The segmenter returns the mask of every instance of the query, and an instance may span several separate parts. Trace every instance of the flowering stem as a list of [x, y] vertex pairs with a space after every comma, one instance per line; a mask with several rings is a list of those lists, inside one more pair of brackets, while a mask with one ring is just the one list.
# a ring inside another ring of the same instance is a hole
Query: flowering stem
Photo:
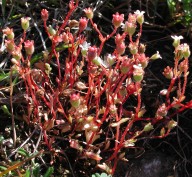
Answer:
[[[53, 51], [56, 58], [57, 63], [58, 67], [58, 71], [59, 81], [62, 81], [61, 80], [61, 70], [59, 58], [58, 54], [54, 48], [54, 51]], [[58, 83], [60, 84], [61, 82]]]
[[142, 25], [140, 25], [140, 30], [138, 34], [137, 41], [136, 39], [136, 44], [139, 44], [140, 39], [142, 32]]
[[[64, 20], [62, 25], [60, 27], [58, 31], [57, 32], [56, 36], [59, 36], [60, 34], [67, 24], [69, 20], [69, 19], [71, 16], [73, 12], [78, 6], [78, 2], [77, 0], [74, 7], [72, 4], [72, 8], [68, 11], [67, 15]], [[73, 2], [74, 1], [70, 1], [71, 5]]]
[[138, 90], [137, 95], [137, 103], [138, 101], [135, 113], [135, 119], [137, 120], [138, 119], [138, 115], [141, 105], [141, 93], [140, 95], [141, 83], [139, 82], [135, 84], [136, 88], [137, 92]]
[[50, 34], [49, 34], [47, 26], [46, 21], [43, 21], [44, 23], [43, 22], [45, 30], [49, 38], [50, 38]]
[[118, 151], [123, 147], [123, 143], [125, 139], [125, 137], [127, 134], [127, 133], [135, 121], [133, 118], [127, 125], [121, 137], [118, 147], [115, 148], [115, 152], [112, 154], [108, 160], [109, 161], [110, 161], [115, 158]]
[[169, 106], [170, 102], [170, 97], [169, 99], [171, 91], [175, 83], [176, 79], [175, 77], [171, 79], [171, 82], [168, 89], [166, 96], [166, 102]]
[[184, 63], [184, 81], [182, 89], [181, 97], [183, 97], [184, 96], [187, 83], [187, 79], [188, 65], [188, 58], [185, 58]]

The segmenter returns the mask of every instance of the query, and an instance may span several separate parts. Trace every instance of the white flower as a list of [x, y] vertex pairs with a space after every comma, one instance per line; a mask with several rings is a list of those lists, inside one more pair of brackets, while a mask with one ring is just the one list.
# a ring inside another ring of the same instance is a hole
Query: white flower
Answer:
[[159, 51], [157, 51], [157, 53], [151, 56], [150, 59], [155, 60], [160, 58], [161, 59], [162, 59], [161, 54], [160, 56]]
[[135, 14], [138, 15], [142, 15], [146, 12], [137, 10], [133, 13]]
[[174, 39], [173, 45], [174, 47], [178, 47], [180, 44], [180, 40], [183, 39], [183, 36], [178, 36], [174, 35], [176, 36], [172, 36], [170, 37]]
[[108, 54], [104, 57], [105, 61], [104, 59], [106, 65], [107, 63], [110, 67], [111, 66], [115, 63], [116, 56], [111, 54]]
[[189, 47], [189, 45], [185, 43], [180, 45], [179, 45], [177, 49], [180, 51], [181, 51], [181, 53], [184, 58], [188, 58], [189, 57], [191, 53]]
[[176, 36], [171, 36], [171, 38], [175, 40], [179, 40], [183, 39], [183, 36], [179, 35], [181, 36], [178, 36], [174, 35]]
[[80, 43], [79, 47], [81, 48], [81, 52], [84, 57], [87, 55], [88, 48], [90, 47], [90, 43], [87, 43], [85, 40], [82, 45]]
[[140, 65], [142, 64], [137, 64], [139, 65], [133, 65], [133, 68], [136, 69], [142, 69], [143, 70], [142, 66]]
[[137, 10], [137, 11], [133, 13], [136, 15], [137, 21], [140, 25], [142, 25], [144, 21], [144, 13], [146, 12], [142, 11]]

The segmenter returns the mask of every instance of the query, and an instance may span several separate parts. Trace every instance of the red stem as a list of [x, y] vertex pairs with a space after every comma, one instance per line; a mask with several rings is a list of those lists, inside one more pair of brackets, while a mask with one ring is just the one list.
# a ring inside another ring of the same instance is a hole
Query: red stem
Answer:
[[141, 89], [141, 83], [139, 82], [135, 84], [136, 88], [137, 92], [138, 90], [137, 95], [137, 103], [138, 101], [135, 113], [135, 118], [137, 121], [138, 117], [138, 114], [140, 110], [141, 104], [141, 95], [139, 90]]
[[185, 93], [187, 83], [187, 79], [188, 65], [188, 58], [185, 58], [184, 62], [185, 60], [184, 65], [184, 81], [182, 89], [181, 97], [183, 97]]

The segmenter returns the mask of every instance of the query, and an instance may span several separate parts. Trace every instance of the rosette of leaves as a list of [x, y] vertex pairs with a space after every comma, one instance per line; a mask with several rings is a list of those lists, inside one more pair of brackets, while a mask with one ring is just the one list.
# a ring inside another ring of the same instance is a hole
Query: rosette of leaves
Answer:
[[91, 176], [92, 177], [112, 177], [112, 176], [105, 173], [100, 173], [102, 174], [96, 173]]

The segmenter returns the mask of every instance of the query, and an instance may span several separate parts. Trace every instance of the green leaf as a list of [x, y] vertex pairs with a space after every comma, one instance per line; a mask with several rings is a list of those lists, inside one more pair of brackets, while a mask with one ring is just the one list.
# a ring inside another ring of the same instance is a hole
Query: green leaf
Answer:
[[18, 79], [18, 77], [16, 77], [13, 81], [13, 83], [12, 81], [13, 86], [17, 83]]
[[2, 12], [3, 18], [5, 16], [5, 12], [6, 4], [6, 0], [2, 0]]
[[96, 173], [91, 176], [93, 177], [111, 177], [113, 176], [106, 174], [108, 173], [104, 173], [98, 174], [100, 173]]
[[21, 147], [18, 151], [18, 153], [25, 157], [29, 157], [29, 153], [25, 150], [22, 148]]
[[8, 167], [7, 169], [1, 172], [0, 173], [0, 177], [2, 177], [10, 172], [15, 170], [16, 169], [17, 169], [21, 166], [27, 162], [40, 155], [43, 153], [43, 150], [40, 151], [36, 153], [35, 152], [33, 156], [32, 154], [31, 156], [27, 158], [22, 161], [15, 161], [13, 165]]
[[100, 177], [100, 174], [98, 173], [96, 173], [91, 176], [93, 177]]
[[99, 176], [104, 177], [111, 177], [109, 175], [105, 173], [101, 173], [101, 175]]
[[[31, 64], [32, 65], [42, 59], [43, 59], [43, 53], [39, 53], [35, 55], [31, 58], [30, 62]], [[73, 45], [69, 44], [69, 45], [64, 44], [60, 44], [60, 45], [56, 47], [56, 51], [59, 52], [60, 52], [71, 47]], [[51, 52], [52, 49], [50, 48], [49, 47], [48, 52]]]
[[11, 114], [9, 110], [6, 105], [2, 105], [1, 108], [3, 110], [4, 114], [8, 115], [12, 115]]
[[10, 74], [11, 73], [6, 73], [2, 72], [4, 73], [0, 73], [0, 81], [2, 81], [8, 78]]
[[167, 2], [171, 16], [173, 16], [174, 12], [175, 14], [176, 8], [176, 4], [174, 0], [167, 0]]
[[43, 177], [50, 177], [50, 176], [54, 171], [54, 167], [49, 167], [45, 174], [44, 173]]
[[7, 169], [7, 167], [1, 166], [0, 167], [0, 171], [3, 171]]
[[0, 143], [1, 145], [4, 139], [5, 139], [4, 136], [0, 135]]
[[39, 177], [40, 175], [40, 166], [37, 162], [37, 164], [35, 164], [33, 171], [33, 176], [35, 177]]
[[[6, 73], [5, 73], [1, 71], [0, 76], [0, 82], [4, 80], [8, 80], [6, 81], [9, 82], [10, 74], [10, 72]], [[18, 72], [15, 70], [12, 71], [12, 76], [15, 76]]]
[[27, 169], [25, 174], [24, 177], [31, 177], [31, 173], [29, 169]]

